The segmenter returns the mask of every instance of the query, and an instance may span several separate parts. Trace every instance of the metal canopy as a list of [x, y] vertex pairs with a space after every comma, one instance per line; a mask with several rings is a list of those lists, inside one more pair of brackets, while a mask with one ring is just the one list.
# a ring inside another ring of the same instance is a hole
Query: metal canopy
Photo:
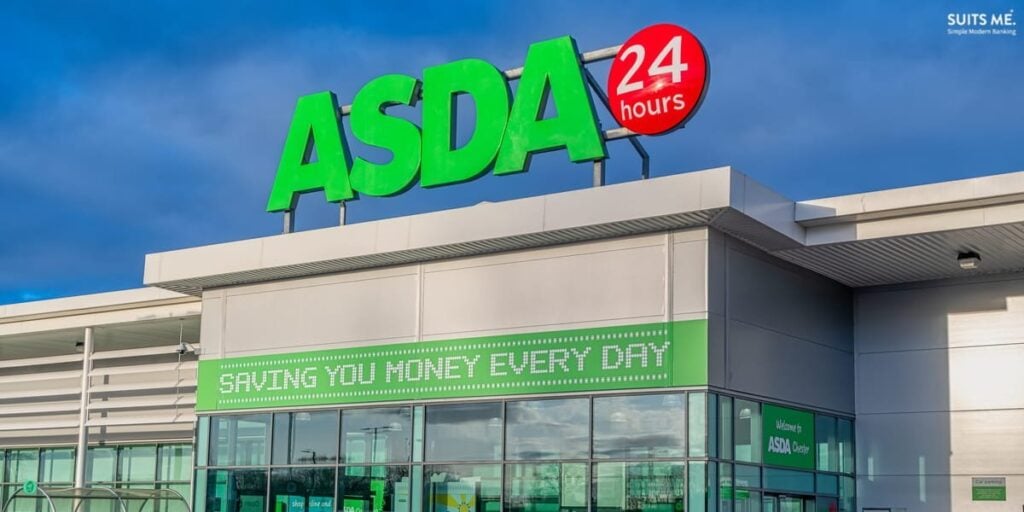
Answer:
[[78, 512], [82, 505], [92, 500], [100, 500], [116, 503], [118, 512], [139, 512], [150, 502], [168, 501], [173, 502], [180, 502], [186, 512], [191, 512], [188, 500], [178, 492], [172, 489], [133, 489], [102, 487], [98, 486], [81, 488], [47, 488], [38, 486], [35, 493], [29, 494], [19, 487], [5, 502], [1, 512], [7, 512], [12, 503], [17, 499], [30, 500], [44, 500], [48, 503], [50, 512]]

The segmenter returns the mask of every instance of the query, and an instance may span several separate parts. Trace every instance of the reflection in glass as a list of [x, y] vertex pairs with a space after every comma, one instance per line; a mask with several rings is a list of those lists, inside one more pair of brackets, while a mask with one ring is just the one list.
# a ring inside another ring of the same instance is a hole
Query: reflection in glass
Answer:
[[717, 494], [719, 503], [719, 510], [722, 512], [733, 512], [733, 498], [735, 494], [735, 489], [733, 484], [732, 471], [732, 465], [727, 463], [721, 463], [719, 466], [719, 490]]
[[839, 447], [838, 451], [839, 461], [839, 467], [841, 472], [851, 474], [854, 472], [854, 464], [855, 460], [854, 451], [854, 431], [852, 421], [847, 419], [838, 419], [838, 439]]
[[378, 408], [345, 410], [342, 414], [342, 463], [378, 463], [409, 462], [411, 457], [412, 420], [410, 407], [393, 407], [391, 408]]
[[334, 512], [334, 492], [335, 468], [289, 468], [271, 470], [271, 484], [270, 503], [272, 507], [269, 512]]
[[761, 423], [760, 404], [750, 401], [738, 399], [734, 399], [735, 443], [734, 460], [748, 462], [761, 462]]
[[816, 501], [815, 512], [834, 512], [838, 510], [838, 502], [836, 498], [824, 497], [818, 497]]
[[720, 457], [724, 459], [733, 459], [733, 408], [732, 397], [724, 396], [720, 396], [719, 399], [719, 445], [719, 449]]
[[507, 421], [506, 445], [507, 449], [506, 458], [512, 460], [547, 459], [580, 459], [588, 457], [589, 445], [589, 401], [585, 399], [560, 399], [558, 400], [540, 400], [509, 402], [506, 409]]
[[231, 470], [208, 470], [206, 480], [207, 487], [205, 512], [266, 512], [265, 505], [265, 498], [267, 490], [267, 471], [263, 469]]
[[655, 395], [644, 395], [594, 398], [594, 438], [593, 442], [594, 458], [629, 458], [684, 457], [685, 408], [682, 394], [659, 394]]
[[20, 449], [18, 450], [9, 450], [9, 457], [8, 481], [19, 482], [24, 482], [27, 480], [37, 480], [39, 469], [39, 451], [36, 449]]
[[119, 456], [118, 467], [118, 480], [125, 482], [151, 482], [156, 480], [156, 446], [152, 445], [144, 445], [142, 446], [121, 446], [118, 452]]
[[220, 416], [211, 420], [210, 431], [210, 464], [217, 466], [233, 465], [240, 466], [266, 465], [268, 458], [268, 437], [270, 429], [271, 419], [271, 414], [254, 414], [249, 415]]
[[500, 501], [502, 487], [501, 466], [497, 464], [478, 465], [429, 465], [424, 467], [423, 481], [424, 485], [423, 500], [425, 512], [499, 512], [501, 508]]
[[839, 512], [856, 512], [855, 499], [855, 489], [856, 483], [854, 478], [850, 477], [840, 477], [840, 494], [839, 498], [840, 504]]
[[426, 406], [426, 461], [437, 461], [501, 460], [501, 454], [503, 417], [501, 403], [471, 403], [467, 404], [450, 404]]
[[813, 494], [815, 482], [814, 473], [808, 472], [765, 467], [763, 471], [764, 484], [763, 487], [767, 490], [771, 490], [795, 492]]
[[761, 467], [736, 464], [734, 467], [735, 481], [735, 485], [738, 487], [742, 487], [757, 488], [761, 487]]
[[296, 412], [291, 414], [291, 437], [289, 449], [290, 454], [289, 459], [291, 464], [321, 464], [338, 462], [338, 411], [318, 411], [316, 412]]
[[687, 494], [688, 498], [689, 512], [705, 512], [706, 493], [707, 485], [707, 464], [703, 462], [690, 462], [688, 466], [688, 483]]
[[817, 469], [821, 471], [825, 471], [838, 472], [838, 449], [836, 435], [836, 418], [824, 415], [816, 415], [815, 420], [815, 431], [817, 462]]
[[694, 457], [703, 457], [707, 455], [706, 416], [707, 418], [707, 395], [703, 393], [691, 393], [687, 395], [688, 401], [688, 410], [689, 456]]
[[341, 468], [338, 479], [338, 512], [408, 512], [410, 508], [410, 492], [411, 486], [408, 466], [350, 466]]
[[685, 510], [685, 471], [683, 462], [640, 462], [636, 463], [614, 462], [595, 463], [593, 475], [593, 497], [594, 511], [609, 512], [633, 511], [638, 512], [680, 512]]
[[108, 483], [115, 481], [116, 459], [116, 447], [106, 446], [94, 446], [88, 448], [86, 462], [86, 481], [95, 483], [100, 482]]
[[586, 494], [587, 488], [586, 463], [547, 463], [545, 464], [510, 464], [505, 467], [505, 512], [584, 512], [587, 507]]
[[74, 480], [74, 449], [70, 448], [51, 448], [41, 450], [40, 461], [42, 470], [39, 479], [40, 482], [56, 483], [66, 483], [71, 484]]
[[761, 492], [757, 491], [737, 488], [735, 494], [735, 500], [734, 504], [736, 512], [762, 512]]
[[159, 448], [159, 464], [158, 479], [164, 481], [189, 481], [192, 467], [192, 445], [161, 445]]

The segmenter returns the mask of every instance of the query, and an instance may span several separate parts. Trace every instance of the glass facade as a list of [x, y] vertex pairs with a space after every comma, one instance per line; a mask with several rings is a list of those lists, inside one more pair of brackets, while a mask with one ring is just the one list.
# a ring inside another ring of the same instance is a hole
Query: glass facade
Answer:
[[[146, 445], [92, 446], [88, 448], [86, 462], [86, 485], [142, 489], [166, 488], [175, 490], [188, 500], [191, 496], [190, 485], [193, 464], [191, 444], [144, 444]], [[5, 501], [28, 480], [33, 480], [44, 486], [65, 488], [73, 486], [76, 454], [74, 447], [54, 447], [50, 448], [32, 448], [0, 449], [0, 497]], [[33, 500], [15, 499], [10, 508], [12, 512], [35, 512], [40, 504]], [[95, 512], [110, 509], [107, 505], [103, 507], [90, 507], [90, 511]], [[154, 506], [151, 502], [142, 512], [155, 512]], [[181, 505], [166, 507], [172, 511], [185, 510]]]
[[197, 455], [195, 512], [723, 512], [758, 511], [795, 497], [808, 509], [854, 510], [853, 423], [849, 419], [814, 413], [813, 461], [806, 470], [765, 464], [761, 401], [697, 391], [447, 403], [200, 417], [196, 443], [208, 451]]

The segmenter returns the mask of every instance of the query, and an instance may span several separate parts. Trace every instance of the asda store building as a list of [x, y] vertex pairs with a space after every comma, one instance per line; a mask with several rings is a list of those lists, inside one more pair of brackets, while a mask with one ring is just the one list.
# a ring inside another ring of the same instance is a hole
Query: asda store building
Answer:
[[[329, 92], [299, 98], [268, 202], [268, 211], [284, 213], [285, 234], [147, 255], [143, 289], [0, 308], [0, 423], [6, 502], [34, 510], [47, 508], [31, 497], [60, 487], [181, 490], [196, 512], [737, 512], [1016, 510], [1024, 501], [1024, 172], [796, 203], [728, 167], [603, 186], [608, 144], [628, 141], [644, 157], [637, 174], [646, 178], [647, 160], [638, 136], [677, 129], [699, 105], [707, 79], [706, 56], [694, 37], [677, 26], [659, 25], [640, 31], [620, 47], [581, 53], [569, 37], [531, 45], [524, 67], [503, 72], [472, 58], [424, 70], [423, 79], [391, 74], [372, 81], [345, 107]], [[594, 188], [345, 226], [343, 205], [359, 195], [397, 195], [412, 186], [454, 185], [490, 171], [497, 175], [525, 171], [532, 153], [562, 149], [573, 162], [593, 162]], [[319, 190], [341, 206], [341, 226], [292, 233], [298, 195]], [[479, 119], [467, 144], [452, 148], [454, 96], [473, 95]], [[389, 164], [377, 164], [351, 154], [341, 119], [347, 115], [353, 137], [393, 152]], [[605, 97], [585, 64], [614, 58]], [[422, 101], [422, 127], [386, 113]], [[622, 126], [604, 130], [594, 109], [604, 105]], [[557, 114], [543, 117], [545, 100], [555, 101]], [[513, 99], [508, 80], [520, 80]], [[151, 502], [145, 512], [170, 505]]]

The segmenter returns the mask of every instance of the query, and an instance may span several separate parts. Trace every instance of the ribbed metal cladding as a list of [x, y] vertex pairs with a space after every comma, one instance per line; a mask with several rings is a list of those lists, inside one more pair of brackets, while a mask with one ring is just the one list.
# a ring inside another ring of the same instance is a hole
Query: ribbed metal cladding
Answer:
[[362, 256], [219, 275], [193, 279], [163, 282], [159, 283], [159, 287], [186, 294], [198, 296], [205, 289], [340, 272], [495, 253], [601, 239], [708, 225], [720, 209], [706, 210], [603, 224], [556, 230], [499, 238]]
[[[853, 287], [859, 287], [1019, 271], [1024, 269], [1024, 223], [1015, 223], [943, 232], [850, 242], [776, 251], [772, 254]], [[958, 267], [957, 254], [966, 251], [976, 251], [982, 258], [980, 269], [966, 271]]]

